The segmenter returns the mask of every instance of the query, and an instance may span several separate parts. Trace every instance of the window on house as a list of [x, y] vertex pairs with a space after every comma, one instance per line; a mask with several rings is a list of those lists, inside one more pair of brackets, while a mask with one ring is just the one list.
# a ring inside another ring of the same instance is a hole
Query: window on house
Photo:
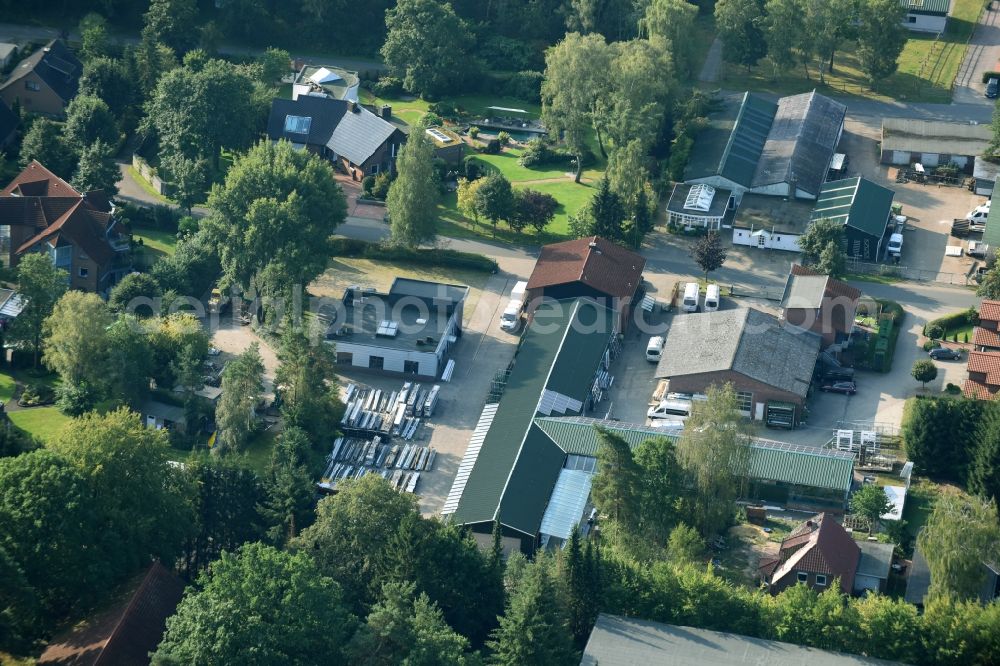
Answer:
[[806, 583], [808, 580], [808, 573], [804, 572], [797, 572], [797, 578], [798, 582]]
[[736, 395], [739, 410], [745, 412], [752, 412], [752, 392], [737, 392]]
[[404, 361], [404, 373], [413, 374], [419, 374], [419, 363], [416, 361]]
[[336, 352], [336, 363], [344, 365], [353, 365], [353, 353], [349, 352]]
[[312, 118], [292, 115], [286, 115], [285, 124], [285, 131], [287, 132], [301, 134], [308, 134], [310, 130]]
[[916, 23], [917, 21], [917, 17], [912, 15], [908, 15], [910, 16], [907, 16], [907, 22], [910, 23]]
[[80, 267], [78, 270], [78, 274], [80, 278], [87, 278], [89, 275], [89, 270], [88, 268]]
[[816, 575], [815, 581], [817, 585], [825, 586], [827, 583], [827, 579], [825, 575]]
[[40, 91], [40, 86], [36, 81], [27, 80], [25, 83], [25, 89], [32, 91]]
[[379, 173], [379, 165], [377, 164], [373, 164], [370, 168], [370, 174], [374, 175]]
[[384, 365], [384, 357], [376, 356], [369, 356], [369, 362], [368, 367], [371, 369], [382, 370]]

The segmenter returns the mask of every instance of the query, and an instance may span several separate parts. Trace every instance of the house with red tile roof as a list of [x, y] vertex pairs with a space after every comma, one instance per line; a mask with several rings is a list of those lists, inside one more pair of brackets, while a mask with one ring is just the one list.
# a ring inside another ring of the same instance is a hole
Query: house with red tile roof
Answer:
[[590, 297], [619, 313], [619, 331], [625, 331], [635, 302], [641, 295], [642, 272], [645, 265], [645, 258], [606, 239], [596, 236], [592, 236], [543, 246], [527, 285], [528, 300], [533, 301], [540, 298], [548, 298], [557, 300]]
[[761, 559], [758, 572], [772, 594], [777, 594], [789, 587], [802, 583], [820, 592], [828, 588], [837, 578], [842, 591], [850, 595], [854, 589], [855, 577], [862, 555], [861, 549], [850, 534], [830, 514], [822, 513], [801, 525], [782, 541], [777, 557]]
[[103, 191], [81, 193], [36, 161], [31, 161], [0, 193], [0, 265], [15, 268], [20, 258], [29, 252], [43, 252], [50, 255], [58, 268], [68, 271], [70, 288], [105, 294], [125, 275], [131, 271], [130, 232], [118, 217], [114, 206]]
[[976, 351], [1000, 351], [1000, 301], [985, 299], [980, 303], [979, 314], [979, 323], [974, 329], [973, 344]]
[[994, 351], [974, 351], [969, 354], [967, 367], [968, 377], [963, 384], [963, 393], [966, 397], [985, 400], [993, 400], [1000, 389], [1000, 352]]
[[797, 264], [793, 263], [786, 282], [782, 299], [783, 319], [789, 325], [821, 335], [824, 349], [831, 345], [846, 343], [853, 328], [861, 291], [844, 282]]
[[158, 562], [154, 562], [146, 571], [129, 581], [109, 607], [89, 617], [52, 641], [36, 662], [41, 666], [104, 666], [150, 664], [149, 653], [155, 650], [162, 639], [168, 617], [172, 616], [183, 595], [184, 583]]

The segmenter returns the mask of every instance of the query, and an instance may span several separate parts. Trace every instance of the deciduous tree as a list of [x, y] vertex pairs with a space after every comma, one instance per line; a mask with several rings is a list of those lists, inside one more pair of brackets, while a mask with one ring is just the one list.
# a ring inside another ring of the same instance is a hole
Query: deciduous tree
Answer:
[[72, 175], [76, 165], [76, 154], [64, 138], [62, 132], [62, 125], [46, 118], [38, 117], [33, 122], [23, 137], [20, 154], [21, 166], [26, 166], [33, 160], [37, 161], [58, 176], [68, 180]]
[[59, 374], [63, 382], [76, 386], [85, 386], [95, 389], [104, 385], [109, 352], [107, 330], [113, 319], [104, 301], [98, 295], [77, 291], [71, 291], [64, 294], [56, 303], [51, 314], [44, 322], [43, 360], [45, 365]]
[[561, 135], [567, 147], [575, 156], [576, 164], [575, 182], [580, 183], [584, 156], [588, 150], [586, 142], [588, 128], [594, 126], [595, 112], [603, 91], [607, 88], [606, 73], [610, 71], [611, 53], [602, 36], [595, 34], [581, 35], [577, 33], [570, 33], [560, 42], [547, 50], [545, 77], [542, 84], [542, 119], [552, 135]]
[[805, 27], [805, 3], [801, 0], [767, 0], [765, 7], [766, 18], [764, 22], [764, 27], [768, 58], [774, 67], [776, 77], [779, 72], [791, 70], [799, 60], [797, 49], [803, 40]]
[[418, 124], [399, 153], [396, 165], [398, 176], [390, 185], [386, 201], [386, 207], [390, 217], [392, 242], [412, 249], [422, 243], [432, 241], [436, 236], [438, 219], [437, 208], [438, 198], [437, 177], [433, 162], [434, 149], [422, 126]]
[[21, 258], [17, 268], [17, 278], [18, 292], [22, 299], [22, 311], [14, 321], [10, 336], [12, 342], [26, 345], [31, 349], [33, 357], [33, 366], [37, 368], [41, 352], [45, 320], [51, 315], [56, 303], [67, 289], [68, 277], [66, 272], [56, 268], [48, 254], [30, 253]]
[[223, 286], [236, 285], [256, 295], [277, 295], [289, 297], [295, 284], [303, 288], [325, 269], [330, 253], [329, 238], [346, 216], [346, 201], [329, 165], [315, 155], [295, 150], [289, 142], [262, 141], [236, 160], [227, 174], [224, 185], [214, 188], [209, 198], [212, 214], [205, 222], [218, 249], [224, 274]]
[[693, 257], [698, 265], [704, 273], [707, 282], [709, 273], [721, 267], [725, 261], [728, 254], [722, 244], [720, 234], [716, 231], [710, 231], [697, 241], [691, 251]]
[[698, 531], [682, 522], [676, 525], [670, 533], [667, 543], [667, 555], [669, 560], [678, 564], [695, 564], [705, 551], [705, 543]]
[[911, 375], [918, 381], [922, 383], [922, 388], [926, 389], [926, 383], [933, 380], [937, 377], [938, 371], [936, 366], [931, 359], [920, 359], [915, 361], [911, 370]]
[[977, 288], [976, 294], [981, 297], [987, 299], [1000, 299], [1000, 262], [992, 268], [988, 270]]
[[694, 58], [692, 32], [698, 11], [698, 6], [682, 0], [651, 0], [646, 7], [640, 28], [651, 41], [662, 40], [663, 44], [660, 48], [669, 49], [679, 76], [685, 79], [689, 78], [693, 73]]
[[815, 264], [815, 268], [819, 273], [829, 275], [835, 278], [839, 278], [843, 276], [846, 270], [846, 262], [844, 254], [840, 244], [833, 241], [829, 241], [821, 252], [818, 260]]
[[559, 206], [559, 202], [552, 196], [529, 188], [514, 190], [514, 212], [513, 217], [517, 219], [520, 230], [529, 225], [535, 229], [536, 233], [541, 234], [547, 225], [552, 221]]
[[228, 363], [222, 373], [221, 394], [216, 410], [216, 421], [218, 428], [217, 445], [227, 451], [239, 451], [244, 448], [253, 429], [255, 418], [255, 410], [263, 391], [263, 377], [264, 367], [257, 343], [255, 341], [242, 353]]
[[726, 61], [746, 67], [747, 72], [766, 55], [767, 45], [763, 31], [765, 20], [762, 3], [758, 0], [719, 0], [715, 6], [716, 25], [723, 44], [723, 56]]
[[92, 95], [82, 94], [75, 97], [68, 105], [66, 111], [66, 123], [64, 129], [64, 137], [73, 150], [81, 152], [87, 147], [98, 141], [102, 142], [107, 146], [117, 146], [120, 137], [117, 122], [108, 105], [101, 99]]
[[478, 198], [477, 195], [479, 187], [487, 181], [482, 178], [471, 180], [460, 178], [458, 182], [457, 193], [457, 204], [460, 211], [465, 217], [474, 220], [477, 225], [479, 222], [479, 211], [477, 203]]
[[125, 276], [112, 288], [108, 300], [108, 305], [114, 312], [119, 313], [131, 312], [139, 316], [148, 316], [152, 314], [151, 306], [148, 302], [162, 295], [162, 290], [159, 284], [151, 274], [134, 272]]
[[906, 43], [908, 31], [902, 24], [905, 14], [903, 5], [893, 0], [866, 0], [860, 4], [860, 16], [858, 30], [858, 57], [873, 89], [897, 70], [899, 57]]
[[869, 484], [863, 486], [850, 497], [850, 508], [853, 513], [866, 519], [868, 523], [869, 535], [873, 534], [881, 516], [892, 510], [892, 505], [883, 487], [875, 484]]
[[980, 496], [991, 499], [995, 502], [1000, 501], [1000, 413], [995, 409], [987, 409], [976, 436], [968, 478], [968, 485], [970, 490]]
[[678, 458], [685, 469], [694, 479], [696, 496], [692, 500], [691, 520], [704, 536], [714, 535], [728, 524], [734, 510], [734, 502], [740, 495], [745, 480], [748, 451], [746, 444], [752, 431], [740, 415], [737, 395], [731, 384], [709, 386], [706, 400], [693, 401], [691, 414], [687, 421], [677, 446]]
[[323, 659], [337, 664], [344, 661], [344, 649], [357, 621], [343, 606], [339, 586], [319, 571], [307, 555], [282, 552], [260, 543], [245, 545], [237, 554], [226, 552], [200, 577], [198, 587], [190, 589], [181, 602], [175, 615], [168, 619], [166, 633], [154, 656], [154, 662], [197, 664], [208, 666], [239, 663], [277, 663], [304, 666]]
[[109, 57], [96, 57], [85, 62], [79, 83], [79, 94], [95, 97], [103, 100], [116, 118], [122, 120], [127, 110], [134, 106], [141, 91], [137, 91], [135, 82], [130, 72], [129, 65], [125, 59], [113, 59]]
[[820, 262], [823, 253], [831, 242], [839, 248], [843, 246], [844, 240], [844, 229], [843, 224], [834, 220], [824, 218], [811, 223], [805, 233], [800, 236], [798, 241], [802, 254], [803, 264], [816, 264]]
[[496, 228], [499, 221], [508, 219], [514, 214], [514, 195], [509, 181], [500, 172], [491, 172], [477, 188], [475, 196], [478, 213], [493, 224], [494, 237], [496, 234]]
[[103, 191], [108, 197], [114, 197], [119, 193], [117, 184], [121, 177], [118, 165], [113, 159], [110, 147], [100, 140], [89, 145], [84, 147], [80, 155], [78, 166], [72, 181], [73, 187], [84, 193], [97, 190]]
[[958, 599], [972, 599], [977, 596], [985, 579], [986, 571], [984, 562], [995, 556], [1000, 546], [1000, 523], [998, 519], [996, 504], [991, 500], [985, 500], [958, 493], [941, 493], [936, 500], [932, 513], [917, 539], [917, 546], [927, 561], [930, 572], [931, 582], [928, 594], [929, 598], [951, 596]]
[[470, 72], [469, 43], [469, 28], [456, 14], [449, 3], [440, 3], [433, 0], [401, 0], [385, 14], [387, 33], [381, 54], [391, 74], [401, 79], [406, 90], [427, 98], [436, 98], [455, 91]]
[[142, 328], [142, 323], [133, 315], [120, 315], [107, 330], [107, 355], [106, 382], [111, 396], [137, 408], [149, 391], [149, 380], [152, 368], [152, 355], [150, 350], [149, 341]]
[[81, 44], [80, 53], [85, 63], [101, 57], [111, 56], [111, 45], [107, 27], [107, 22], [105, 18], [96, 12], [90, 12], [81, 19], [79, 26], [79, 31]]
[[195, 0], [151, 0], [148, 10], [144, 16], [145, 26], [143, 30], [143, 37], [166, 45], [178, 53], [182, 53], [196, 45], [198, 40], [197, 26], [198, 18], [198, 11]]
[[188, 157], [178, 152], [165, 153], [161, 160], [161, 168], [173, 187], [173, 195], [178, 204], [191, 214], [194, 205], [205, 200], [208, 187], [208, 161], [202, 157]]

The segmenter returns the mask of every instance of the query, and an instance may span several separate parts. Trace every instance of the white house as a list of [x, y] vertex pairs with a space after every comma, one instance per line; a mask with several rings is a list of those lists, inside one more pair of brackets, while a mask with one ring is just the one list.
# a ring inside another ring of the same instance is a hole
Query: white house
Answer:
[[743, 198], [733, 223], [733, 244], [765, 249], [773, 249], [799, 252], [798, 238], [804, 233], [808, 227], [813, 206], [812, 202], [797, 200], [789, 200], [763, 195], [747, 194]]
[[691, 184], [676, 183], [667, 206], [668, 222], [673, 225], [682, 226], [686, 228], [699, 227], [716, 230], [720, 229], [727, 211], [735, 208], [735, 200], [730, 190], [715, 187], [705, 184]]
[[324, 313], [330, 321], [325, 337], [336, 344], [336, 363], [379, 372], [430, 379], [439, 377], [447, 362], [448, 353], [461, 335], [464, 302], [469, 292], [469, 287], [400, 278], [396, 278], [386, 295], [352, 286], [346, 290], [342, 301]]

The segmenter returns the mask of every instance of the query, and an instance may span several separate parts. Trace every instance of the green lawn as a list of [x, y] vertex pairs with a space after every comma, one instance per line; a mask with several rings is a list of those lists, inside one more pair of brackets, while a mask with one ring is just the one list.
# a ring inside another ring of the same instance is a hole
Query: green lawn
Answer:
[[141, 227], [134, 227], [132, 231], [133, 238], [136, 240], [142, 239], [144, 247], [151, 251], [156, 255], [173, 255], [177, 242], [176, 235], [171, 232]]
[[277, 434], [274, 428], [272, 428], [257, 434], [249, 443], [243, 455], [248, 466], [263, 476], [266, 472], [270, 462], [271, 454]]
[[881, 100], [904, 100], [912, 102], [951, 103], [951, 88], [966, 51], [967, 43], [983, 6], [983, 0], [955, 0], [946, 30], [940, 37], [911, 33], [899, 59], [898, 71], [879, 84], [877, 92], [870, 90], [857, 56], [856, 43], [846, 43], [834, 56], [834, 71], [825, 77], [825, 85], [819, 83], [815, 62], [811, 64], [808, 78], [802, 67], [776, 75], [768, 63], [763, 61], [749, 73], [742, 67], [725, 63], [720, 81], [712, 86], [737, 90], [748, 89], [783, 94], [806, 92], [815, 88], [821, 92], [852, 95]]
[[14, 390], [16, 385], [15, 379], [10, 375], [3, 372], [0, 376], [0, 401], [6, 403], [10, 401], [14, 394]]
[[933, 509], [933, 505], [940, 492], [939, 486], [927, 480], [920, 480], [912, 483], [907, 495], [902, 518], [906, 521], [906, 529], [910, 539], [915, 539], [919, 532], [926, 523]]
[[72, 419], [63, 414], [54, 406], [48, 406], [14, 411], [9, 414], [12, 423], [16, 426], [37, 438], [44, 443], [52, 442], [59, 434], [64, 426]]

